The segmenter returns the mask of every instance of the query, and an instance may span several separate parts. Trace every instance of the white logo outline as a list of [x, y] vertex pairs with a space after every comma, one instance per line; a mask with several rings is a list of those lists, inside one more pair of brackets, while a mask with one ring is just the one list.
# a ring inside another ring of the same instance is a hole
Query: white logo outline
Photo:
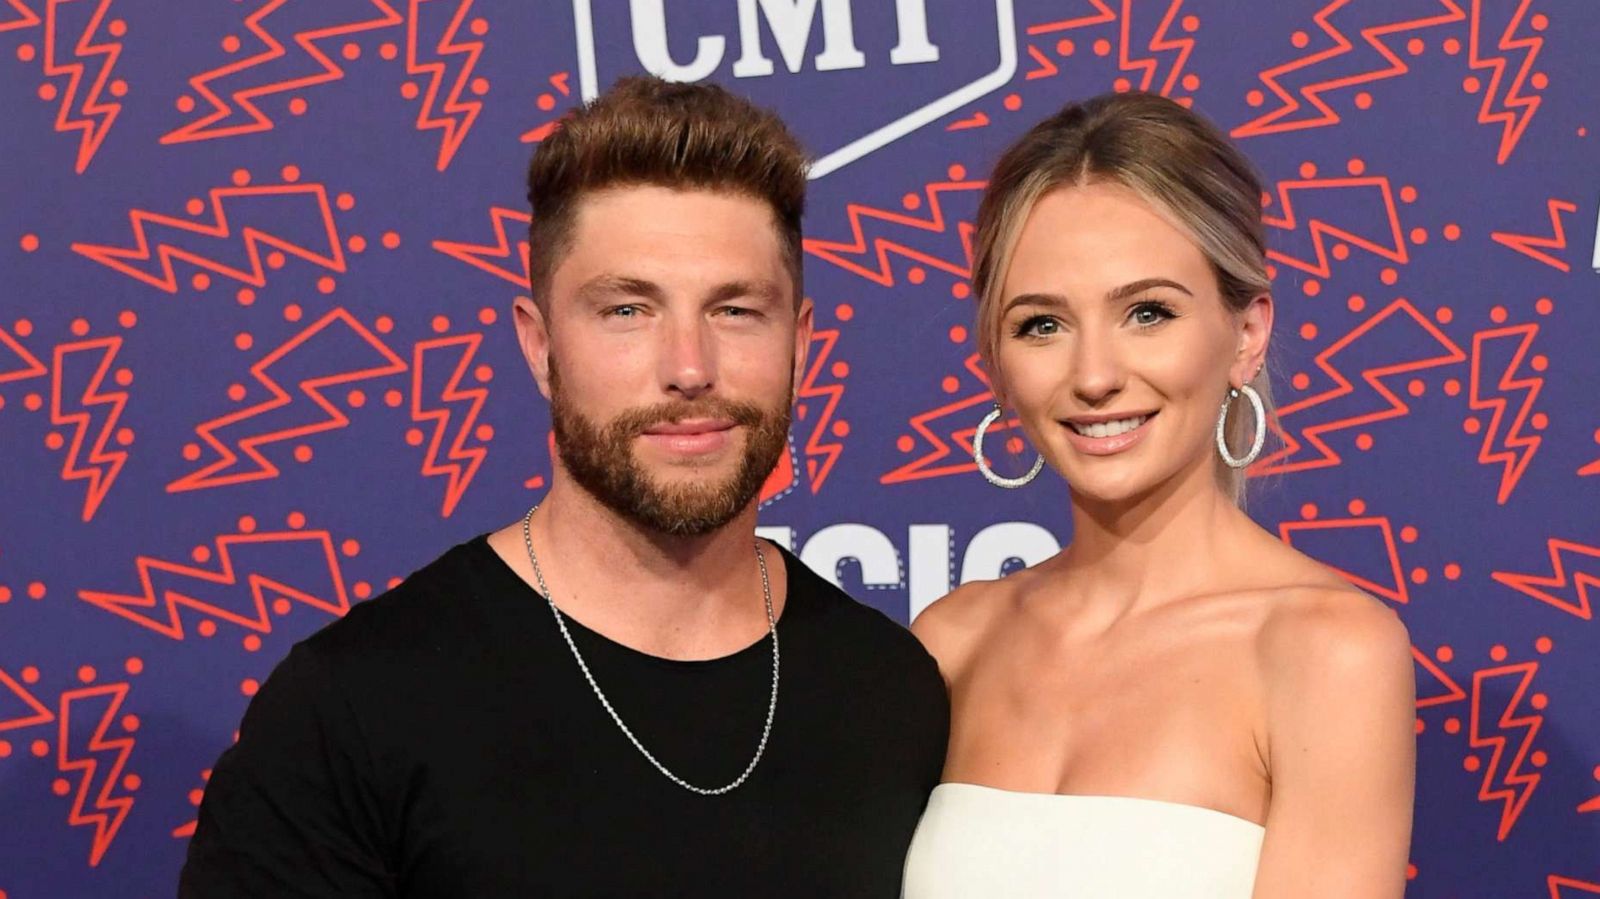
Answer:
[[[950, 113], [1008, 84], [1015, 75], [1017, 64], [1016, 32], [1012, 0], [995, 0], [1000, 59], [996, 69], [820, 157], [810, 166], [809, 179], [816, 180], [868, 155]], [[574, 25], [577, 42], [580, 97], [585, 102], [595, 99], [599, 93], [591, 0], [573, 0]]]

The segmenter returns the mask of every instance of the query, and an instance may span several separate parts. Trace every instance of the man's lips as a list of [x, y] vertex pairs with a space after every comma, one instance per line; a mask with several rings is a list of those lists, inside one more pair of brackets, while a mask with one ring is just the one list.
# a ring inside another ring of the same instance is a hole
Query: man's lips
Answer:
[[682, 436], [708, 434], [730, 430], [736, 425], [733, 421], [725, 419], [695, 419], [676, 422], [664, 422], [647, 428], [643, 433], [654, 436]]

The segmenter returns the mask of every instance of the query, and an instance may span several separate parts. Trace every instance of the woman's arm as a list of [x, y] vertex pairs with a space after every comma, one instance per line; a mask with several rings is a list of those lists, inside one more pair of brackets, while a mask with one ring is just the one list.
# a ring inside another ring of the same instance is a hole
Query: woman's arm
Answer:
[[1263, 628], [1260, 644], [1266, 699], [1266, 744], [1272, 789], [1254, 899], [1318, 899], [1398, 899], [1404, 894], [1413, 810], [1415, 747], [1414, 673], [1409, 638], [1397, 616], [1376, 600], [1353, 591], [1321, 590], [1292, 598]]

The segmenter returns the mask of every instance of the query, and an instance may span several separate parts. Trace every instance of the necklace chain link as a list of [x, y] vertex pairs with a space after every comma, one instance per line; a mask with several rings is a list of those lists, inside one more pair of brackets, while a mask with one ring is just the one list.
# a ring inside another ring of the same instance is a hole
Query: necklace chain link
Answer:
[[575, 643], [545, 581], [531, 540], [530, 523], [534, 511], [539, 507], [535, 504], [523, 518], [522, 527], [525, 545], [539, 590], [549, 604], [561, 634], [572, 653], [583, 675], [604, 708], [629, 741], [660, 773], [682, 788], [701, 795], [712, 796], [726, 794], [742, 785], [754, 771], [767, 746], [775, 714], [779, 683], [779, 645], [767, 567], [759, 539], [754, 545], [761, 577], [765, 608], [772, 645], [772, 685], [765, 722], [754, 756], [737, 778], [723, 787], [707, 788], [690, 783], [667, 768], [646, 748], [624, 722], [599, 685]]

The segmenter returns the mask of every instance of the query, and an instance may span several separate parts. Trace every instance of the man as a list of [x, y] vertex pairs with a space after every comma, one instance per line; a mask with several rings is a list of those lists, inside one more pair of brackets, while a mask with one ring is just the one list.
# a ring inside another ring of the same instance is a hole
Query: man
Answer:
[[719, 88], [631, 78], [569, 118], [536, 152], [530, 171], [532, 300], [516, 301], [516, 333], [540, 391], [549, 399], [557, 456], [548, 494], [519, 521], [460, 545], [293, 649], [250, 704], [236, 745], [219, 760], [207, 790], [179, 891], [188, 897], [897, 896], [906, 846], [943, 763], [949, 708], [935, 664], [905, 630], [826, 583], [783, 549], [754, 537], [758, 490], [781, 456], [811, 329], [812, 305], [801, 297], [800, 223], [806, 182], [804, 153], [776, 118]]

